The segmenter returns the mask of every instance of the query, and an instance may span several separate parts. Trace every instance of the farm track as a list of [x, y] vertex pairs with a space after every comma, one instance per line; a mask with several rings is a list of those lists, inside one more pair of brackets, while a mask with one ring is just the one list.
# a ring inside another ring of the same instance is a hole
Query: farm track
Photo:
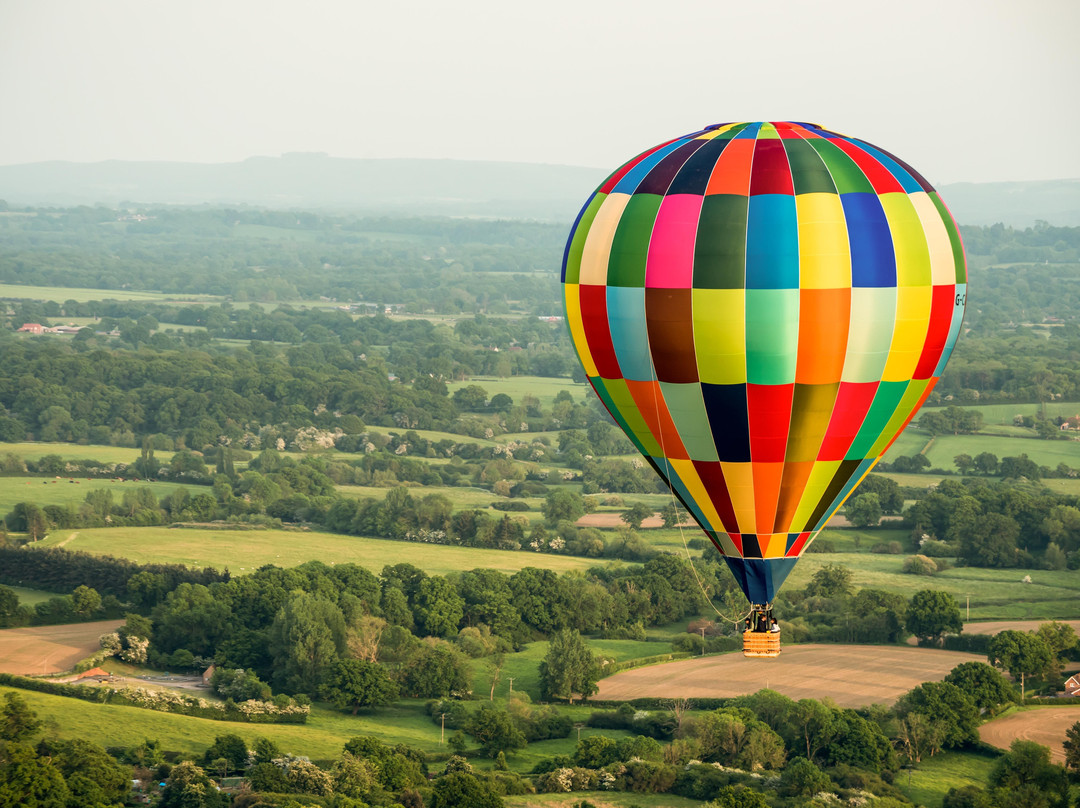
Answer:
[[63, 672], [71, 669], [76, 662], [90, 655], [99, 649], [99, 637], [118, 628], [124, 621], [108, 620], [84, 623], [50, 626], [29, 627], [0, 630], [0, 672], [24, 675], [37, 675]]
[[806, 698], [830, 698], [843, 707], [858, 707], [878, 703], [891, 705], [897, 698], [922, 682], [940, 680], [959, 664], [970, 661], [985, 661], [982, 655], [898, 646], [807, 645], [787, 646], [776, 659], [748, 659], [737, 653], [678, 661], [623, 671], [599, 682], [598, 699], [628, 700], [643, 697], [676, 698], [714, 698], [738, 696], [769, 688], [796, 700]]

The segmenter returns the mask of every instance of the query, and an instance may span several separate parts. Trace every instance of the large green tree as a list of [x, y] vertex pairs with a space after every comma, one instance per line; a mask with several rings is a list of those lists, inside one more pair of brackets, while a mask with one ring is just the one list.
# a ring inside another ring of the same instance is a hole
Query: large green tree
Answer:
[[391, 679], [383, 667], [373, 662], [354, 659], [341, 659], [333, 664], [323, 686], [323, 695], [340, 709], [351, 709], [354, 716], [360, 708], [384, 706], [391, 703], [398, 696], [398, 687]]
[[999, 633], [992, 638], [988, 647], [988, 658], [991, 664], [1008, 671], [1013, 678], [1020, 681], [1022, 699], [1026, 697], [1026, 677], [1031, 676], [1042, 676], [1051, 669], [1054, 659], [1051, 649], [1044, 639], [1035, 633], [1012, 630], [1007, 630]]
[[270, 629], [269, 644], [274, 661], [274, 678], [279, 685], [293, 692], [316, 693], [328, 672], [346, 648], [346, 630], [344, 618], [339, 607], [328, 599], [305, 592], [295, 592], [278, 613]]
[[946, 632], [958, 633], [962, 631], [962, 624], [959, 605], [950, 594], [936, 590], [922, 590], [914, 595], [909, 603], [905, 617], [905, 627], [918, 638], [920, 645], [938, 645]]
[[573, 629], [564, 629], [552, 635], [547, 655], [540, 665], [540, 688], [544, 699], [564, 699], [572, 702], [576, 694], [586, 699], [597, 690], [597, 682], [600, 676], [600, 667], [595, 657], [578, 631]]

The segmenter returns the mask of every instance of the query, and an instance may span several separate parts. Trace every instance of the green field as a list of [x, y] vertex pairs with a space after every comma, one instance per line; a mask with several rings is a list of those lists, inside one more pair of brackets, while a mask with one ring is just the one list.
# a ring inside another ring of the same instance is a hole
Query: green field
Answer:
[[[445, 574], [456, 571], [487, 568], [511, 574], [525, 567], [547, 568], [560, 572], [585, 569], [604, 563], [593, 559], [538, 553], [435, 545], [348, 536], [310, 531], [198, 529], [155, 527], [123, 527], [78, 530], [76, 538], [66, 545], [67, 549], [127, 558], [138, 563], [176, 563], [199, 567], [228, 568], [234, 575], [250, 572], [266, 564], [289, 568], [314, 559], [328, 563], [356, 563], [377, 573], [386, 565], [408, 562], [432, 574]], [[55, 546], [69, 537], [73, 531], [55, 531], [37, 545], [42, 547]]]
[[[1057, 417], [1070, 417], [1080, 413], [1080, 403], [1059, 401], [1043, 403], [1017, 403], [974, 405], [966, 404], [960, 405], [961, 409], [970, 410], [976, 410], [982, 413], [985, 424], [1012, 425], [1014, 416], [1018, 415], [1037, 416], [1053, 419]], [[920, 411], [925, 412], [945, 409], [942, 407], [927, 407]]]
[[134, 491], [140, 488], [150, 488], [158, 499], [170, 495], [179, 488], [186, 488], [191, 495], [210, 490], [207, 486], [186, 485], [178, 483], [123, 481], [108, 479], [96, 479], [76, 478], [71, 482], [65, 477], [57, 479], [38, 477], [0, 477], [0, 517], [10, 512], [15, 505], [21, 502], [29, 502], [41, 505], [76, 505], [84, 501], [88, 491], [102, 488], [112, 490], [114, 504], [121, 504], [125, 491]]
[[900, 771], [893, 784], [915, 803], [930, 808], [940, 808], [945, 794], [952, 788], [959, 788], [970, 785], [986, 788], [990, 771], [993, 765], [993, 758], [969, 752], [947, 751], [927, 759], [910, 770]]
[[34, 607], [37, 603], [46, 601], [51, 598], [57, 597], [57, 593], [23, 587], [15, 586], [9, 586], [8, 588], [14, 591], [19, 599], [19, 604]]
[[925, 453], [932, 466], [950, 470], [954, 469], [953, 458], [960, 454], [967, 454], [973, 457], [983, 452], [990, 452], [1000, 457], [1026, 455], [1036, 463], [1053, 468], [1061, 463], [1080, 468], [1080, 442], [1069, 440], [1047, 440], [1036, 438], [1006, 438], [990, 435], [943, 435], [935, 438], [932, 444]]
[[[454, 503], [455, 509], [487, 508], [490, 504], [503, 498], [489, 490], [480, 488], [460, 486], [410, 486], [410, 494], [417, 500], [429, 495], [438, 494], [446, 496]], [[343, 496], [358, 498], [370, 497], [379, 500], [384, 499], [390, 487], [342, 485], [335, 488]], [[534, 497], [515, 500], [526, 502], [532, 511], [539, 511], [543, 498]], [[502, 515], [497, 511], [492, 511], [492, 515]]]
[[141, 300], [159, 302], [213, 302], [222, 298], [212, 295], [178, 295], [147, 291], [104, 289], [18, 285], [0, 283], [0, 298], [64, 302], [70, 300], [81, 302], [109, 299], [127, 301]]
[[[0, 442], [0, 456], [11, 453], [25, 460], [38, 460], [47, 455], [58, 455], [65, 460], [92, 460], [102, 463], [119, 463], [130, 464], [139, 458], [140, 448], [64, 443], [32, 442], [8, 443]], [[168, 462], [175, 452], [155, 450], [155, 458], [163, 462]]]
[[28, 691], [18, 691], [47, 724], [46, 734], [66, 738], [91, 738], [103, 746], [130, 746], [140, 744], [147, 738], [160, 740], [164, 749], [189, 754], [202, 754], [218, 735], [233, 733], [240, 735], [250, 744], [259, 737], [267, 737], [275, 741], [284, 751], [316, 758], [338, 757], [347, 739], [360, 735], [371, 735], [390, 744], [403, 743], [430, 752], [439, 752], [439, 729], [424, 712], [424, 701], [404, 700], [370, 715], [355, 716], [314, 704], [308, 724], [252, 724], [220, 721], [170, 714], [133, 707], [96, 704], [75, 699]]
[[560, 378], [525, 376], [498, 377], [474, 376], [465, 381], [448, 384], [451, 394], [458, 389], [471, 385], [476, 385], [486, 390], [489, 399], [500, 392], [509, 396], [519, 405], [523, 396], [528, 395], [535, 396], [544, 408], [549, 408], [559, 392], [565, 390], [578, 402], [594, 395], [587, 384], [575, 382], [567, 378]]

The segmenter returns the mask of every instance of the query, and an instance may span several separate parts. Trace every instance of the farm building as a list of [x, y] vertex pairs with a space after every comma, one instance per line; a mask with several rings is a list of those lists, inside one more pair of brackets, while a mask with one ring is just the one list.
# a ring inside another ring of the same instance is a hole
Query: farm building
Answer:
[[1065, 694], [1068, 696], [1080, 696], [1080, 674], [1075, 674], [1065, 681], [1064, 686]]

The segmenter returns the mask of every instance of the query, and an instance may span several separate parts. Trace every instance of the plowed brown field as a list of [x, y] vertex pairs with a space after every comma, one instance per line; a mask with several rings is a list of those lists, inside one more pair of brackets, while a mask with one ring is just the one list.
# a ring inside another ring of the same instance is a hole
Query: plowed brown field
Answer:
[[[1045, 620], [1016, 620], [1012, 621], [999, 621], [969, 622], [964, 624], [963, 634], [996, 634], [1006, 630], [1029, 631], [1037, 631], [1042, 624], [1051, 621]], [[1080, 620], [1059, 620], [1058, 622], [1071, 626], [1076, 632], [1080, 633]]]
[[1063, 764], [1065, 756], [1063, 746], [1066, 730], [1080, 719], [1080, 707], [1044, 707], [1015, 713], [989, 722], [979, 727], [979, 734], [982, 741], [1006, 750], [1014, 739], [1020, 739], [1034, 741], [1050, 748], [1052, 760], [1056, 763]]
[[0, 672], [27, 675], [36, 675], [61, 672], [71, 669], [75, 663], [99, 650], [99, 635], [115, 630], [124, 621], [110, 620], [66, 625], [31, 627], [0, 630]]
[[674, 698], [731, 697], [770, 688], [794, 699], [829, 697], [842, 707], [857, 707], [878, 703], [891, 704], [900, 696], [922, 682], [941, 679], [960, 663], [971, 661], [985, 661], [985, 657], [974, 654], [897, 646], [857, 646], [809, 644], [785, 647], [778, 659], [748, 659], [738, 653], [684, 660], [623, 671], [601, 681], [596, 699], [624, 700], [645, 697]]

